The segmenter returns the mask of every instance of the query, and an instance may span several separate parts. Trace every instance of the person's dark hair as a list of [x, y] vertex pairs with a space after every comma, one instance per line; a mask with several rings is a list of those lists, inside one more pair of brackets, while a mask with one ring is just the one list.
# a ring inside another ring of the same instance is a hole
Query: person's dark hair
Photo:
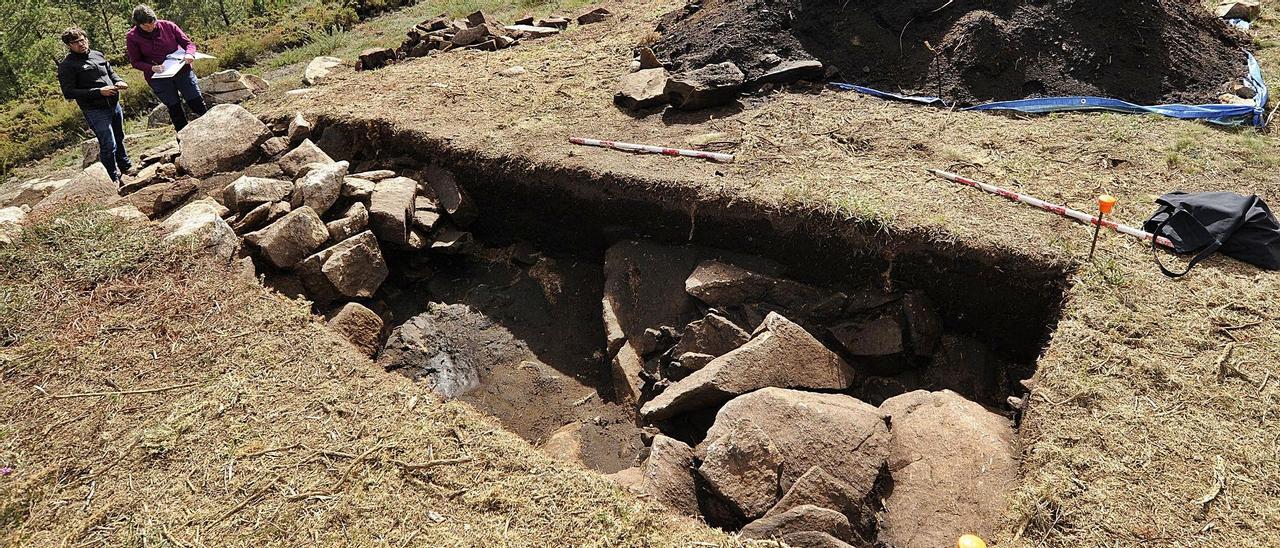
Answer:
[[62, 34], [61, 38], [64, 44], [69, 44], [87, 36], [86, 33], [80, 28], [76, 26], [67, 28]]
[[149, 6], [144, 4], [140, 4], [133, 9], [132, 20], [135, 25], [138, 25], [155, 22], [157, 18], [156, 12]]

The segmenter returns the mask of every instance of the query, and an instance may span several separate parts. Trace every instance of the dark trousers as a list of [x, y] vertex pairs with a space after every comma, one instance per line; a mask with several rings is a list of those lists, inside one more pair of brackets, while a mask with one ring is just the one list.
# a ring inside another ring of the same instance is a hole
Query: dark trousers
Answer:
[[100, 160], [108, 173], [114, 181], [119, 181], [122, 171], [129, 171], [132, 166], [125, 148], [125, 136], [123, 126], [124, 122], [122, 110], [118, 103], [111, 107], [96, 109], [83, 110], [83, 113], [92, 131], [98, 139], [100, 150]]
[[153, 78], [148, 82], [155, 94], [168, 110], [175, 130], [180, 130], [187, 125], [187, 119], [183, 106], [183, 101], [196, 116], [203, 115], [207, 110], [196, 80], [194, 71], [188, 66], [172, 78]]

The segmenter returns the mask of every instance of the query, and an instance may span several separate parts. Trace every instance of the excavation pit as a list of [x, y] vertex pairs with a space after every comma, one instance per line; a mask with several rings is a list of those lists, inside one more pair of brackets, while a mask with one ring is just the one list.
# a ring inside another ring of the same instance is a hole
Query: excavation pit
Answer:
[[[506, 427], [554, 456], [593, 468], [685, 515], [696, 515], [715, 526], [759, 536], [784, 536], [789, 523], [836, 520], [836, 537], [858, 546], [916, 536], [922, 526], [943, 537], [958, 528], [995, 522], [1017, 478], [1016, 410], [1008, 402], [1021, 396], [1058, 316], [1065, 289], [1062, 268], [1015, 255], [995, 255], [959, 244], [943, 249], [922, 234], [880, 231], [877, 226], [832, 220], [819, 214], [778, 211], [749, 201], [699, 197], [682, 190], [551, 168], [528, 169], [498, 160], [461, 156], [410, 133], [321, 121], [321, 142], [344, 144], [330, 155], [351, 162], [353, 172], [386, 169], [412, 179], [429, 180], [447, 171], [462, 190], [466, 213], [439, 213], [453, 223], [428, 237], [436, 242], [418, 251], [383, 243], [390, 276], [367, 303], [386, 323], [378, 363], [494, 415]], [[978, 498], [954, 491], [972, 480], [998, 492]], [[949, 499], [968, 509], [957, 514], [929, 502]], [[912, 466], [929, 466], [938, 478], [927, 479]], [[985, 460], [983, 467], [954, 455], [960, 453]], [[924, 456], [902, 459], [901, 450]]]
[[1102, 96], [1143, 104], [1214, 103], [1247, 73], [1245, 49], [1250, 40], [1197, 3], [1174, 0], [1111, 1], [1101, 0], [1060, 0], [1044, 2], [956, 0], [885, 2], [861, 0], [709, 0], [693, 3], [662, 18], [657, 30], [662, 36], [652, 47], [659, 58], [677, 71], [728, 61], [735, 63], [751, 81], [788, 61], [820, 60], [834, 79], [894, 93], [936, 97], [961, 105], [1036, 97], [1067, 96]]

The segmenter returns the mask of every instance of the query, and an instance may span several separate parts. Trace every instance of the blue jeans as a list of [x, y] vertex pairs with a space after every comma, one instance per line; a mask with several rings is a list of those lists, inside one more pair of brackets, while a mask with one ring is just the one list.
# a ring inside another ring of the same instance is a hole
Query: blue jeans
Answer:
[[123, 112], [118, 103], [111, 107], [107, 108], [84, 110], [83, 114], [91, 129], [97, 138], [100, 146], [100, 160], [113, 181], [119, 181], [122, 171], [128, 171], [132, 166], [125, 148], [125, 136], [123, 128]]
[[196, 116], [203, 115], [207, 110], [196, 80], [194, 71], [188, 66], [172, 78], [153, 78], [148, 82], [155, 94], [168, 110], [175, 130], [181, 130], [188, 123], [183, 106], [183, 101]]

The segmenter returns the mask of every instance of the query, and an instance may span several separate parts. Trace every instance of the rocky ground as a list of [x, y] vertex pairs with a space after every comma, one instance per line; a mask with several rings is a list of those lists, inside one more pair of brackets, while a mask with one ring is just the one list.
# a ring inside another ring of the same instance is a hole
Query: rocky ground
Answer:
[[[178, 133], [177, 140], [144, 153], [139, 172], [116, 189], [97, 163], [37, 201], [46, 187], [33, 183], [5, 210], [50, 215], [69, 200], [93, 200], [122, 220], [158, 220], [163, 241], [208, 259], [250, 284], [255, 281], [311, 304], [332, 329], [387, 370], [402, 373], [441, 397], [470, 402], [555, 457], [593, 468], [676, 512], [759, 539], [779, 538], [795, 546], [886, 543], [899, 546], [930, 546], [968, 532], [993, 534], [1015, 480], [1018, 447], [1003, 396], [1023, 390], [983, 342], [944, 331], [942, 317], [924, 293], [868, 288], [852, 295], [782, 278], [783, 267], [768, 260], [724, 251], [623, 240], [609, 247], [599, 267], [548, 257], [527, 243], [496, 249], [464, 230], [486, 214], [447, 168], [350, 156], [354, 144], [338, 126], [317, 133], [301, 112], [274, 130], [238, 105], [218, 105]], [[391, 272], [385, 253], [395, 254], [401, 286], [382, 290]], [[952, 390], [1007, 411], [998, 414]], [[321, 146], [350, 159], [336, 162]]]

